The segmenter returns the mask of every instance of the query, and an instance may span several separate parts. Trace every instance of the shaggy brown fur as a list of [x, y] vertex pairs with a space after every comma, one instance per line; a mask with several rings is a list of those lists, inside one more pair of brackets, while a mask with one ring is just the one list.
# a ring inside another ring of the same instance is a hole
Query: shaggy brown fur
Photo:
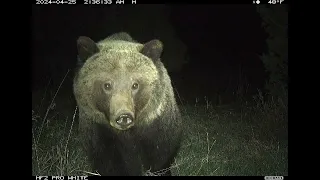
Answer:
[[[74, 94], [79, 108], [80, 128], [83, 141], [94, 171], [98, 171], [102, 175], [142, 175], [148, 170], [155, 172], [169, 167], [173, 161], [179, 148], [181, 139], [181, 116], [174, 95], [170, 79], [166, 69], [160, 59], [163, 47], [162, 43], [158, 40], [153, 40], [143, 44], [137, 43], [126, 33], [121, 32], [113, 35], [97, 43], [87, 37], [79, 37], [78, 42], [78, 57], [80, 66], [74, 80]], [[171, 174], [169, 169], [165, 175]]]

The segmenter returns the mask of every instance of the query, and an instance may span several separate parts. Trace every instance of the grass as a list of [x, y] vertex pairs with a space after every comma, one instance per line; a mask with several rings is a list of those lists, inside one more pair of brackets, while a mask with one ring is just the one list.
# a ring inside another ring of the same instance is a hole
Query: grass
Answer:
[[[273, 100], [265, 101], [261, 94], [255, 98], [254, 103], [241, 103], [241, 105], [217, 106], [212, 106], [208, 103], [202, 106], [197, 104], [193, 105], [184, 105], [180, 107], [184, 118], [184, 123], [188, 125], [179, 154], [171, 168], [174, 175], [181, 176], [268, 176], [273, 175], [288, 176], [288, 148], [287, 103], [281, 100]], [[32, 149], [32, 175], [89, 175], [95, 174], [90, 169], [85, 155], [79, 146], [79, 142], [77, 129], [76, 106], [59, 116], [56, 116], [59, 106], [56, 102], [60, 99], [58, 93], [54, 93], [52, 100], [42, 114], [34, 111], [32, 113], [33, 128], [32, 129], [33, 138]], [[64, 103], [68, 99], [63, 99]]]
[[175, 162], [174, 169], [176, 175], [195, 176], [254, 176], [277, 175], [288, 175], [288, 155], [287, 118], [286, 107], [277, 102], [264, 102], [262, 98], [260, 101], [256, 102], [255, 106], [244, 106], [238, 109], [231, 106], [202, 108], [186, 107], [184, 108], [185, 121], [190, 125], [184, 140], [182, 148]]

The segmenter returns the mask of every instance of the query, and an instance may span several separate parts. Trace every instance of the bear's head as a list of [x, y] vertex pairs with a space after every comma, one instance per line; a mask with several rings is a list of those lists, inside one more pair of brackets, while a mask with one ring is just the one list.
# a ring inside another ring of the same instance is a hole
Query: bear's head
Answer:
[[140, 44], [123, 41], [119, 41], [116, 47], [102, 45], [95, 42], [89, 38], [82, 36], [77, 40], [78, 54], [78, 60], [81, 64], [74, 81], [74, 92], [79, 107], [86, 113], [93, 117], [95, 122], [109, 125], [118, 130], [127, 130], [141, 123], [146, 123], [138, 121], [146, 121], [146, 114], [148, 114], [148, 107], [153, 106], [160, 106], [154, 96], [160, 93], [160, 87], [163, 86], [161, 79], [161, 69], [157, 66], [162, 66], [160, 58], [163, 48], [163, 44], [158, 40], [153, 40], [144, 44]]

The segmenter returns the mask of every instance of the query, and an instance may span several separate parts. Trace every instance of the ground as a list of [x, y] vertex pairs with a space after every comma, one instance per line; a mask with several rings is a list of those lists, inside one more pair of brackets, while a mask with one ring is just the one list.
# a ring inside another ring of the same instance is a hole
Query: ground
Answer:
[[[202, 175], [226, 176], [235, 175], [243, 176], [253, 175], [257, 176], [274, 175], [288, 175], [288, 149], [287, 114], [287, 107], [283, 103], [271, 102], [266, 102], [261, 99], [248, 103], [245, 102], [221, 106], [202, 105], [198, 104], [180, 106], [185, 123], [189, 124], [189, 128], [186, 132], [181, 149], [172, 168], [173, 175], [185, 175], [189, 176]], [[59, 116], [59, 120], [54, 114], [58, 114], [55, 109], [60, 105], [57, 102], [56, 106], [50, 108], [50, 111], [44, 120], [44, 115], [38, 114], [36, 108], [33, 113], [33, 153], [32, 157], [33, 163], [33, 175], [95, 175], [95, 172], [90, 172], [88, 164], [84, 158], [83, 153], [78, 145], [77, 133], [77, 121], [74, 114], [76, 110], [75, 106], [68, 114], [64, 113], [65, 117]], [[146, 175], [157, 175], [151, 173]]]

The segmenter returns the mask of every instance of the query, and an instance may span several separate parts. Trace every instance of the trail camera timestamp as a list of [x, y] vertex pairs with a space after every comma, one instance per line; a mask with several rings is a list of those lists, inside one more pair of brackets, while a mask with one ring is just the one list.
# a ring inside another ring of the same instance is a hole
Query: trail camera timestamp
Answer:
[[137, 0], [125, 0], [127, 1], [123, 0], [84, 0], [84, 2], [83, 0], [84, 4], [90, 5], [91, 3], [91, 5], [98, 4], [113, 4], [111, 3], [118, 4], [126, 4], [124, 3], [131, 4], [136, 4], [137, 2]]
[[76, 0], [34, 0], [36, 1], [35, 4], [40, 4], [38, 5], [43, 4], [76, 4]]
[[89, 4], [87, 5], [92, 4], [112, 4], [112, 0], [84, 0], [84, 4]]

